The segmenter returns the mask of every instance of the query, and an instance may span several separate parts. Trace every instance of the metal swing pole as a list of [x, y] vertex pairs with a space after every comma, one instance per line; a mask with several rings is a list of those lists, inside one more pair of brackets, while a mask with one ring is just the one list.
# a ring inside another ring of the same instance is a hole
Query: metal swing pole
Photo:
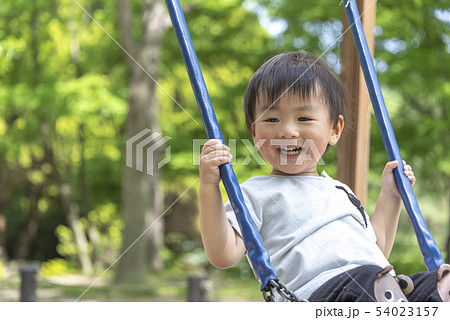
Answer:
[[433, 237], [427, 227], [420, 210], [409, 180], [403, 173], [404, 167], [394, 133], [380, 87], [367, 43], [361, 21], [358, 9], [355, 0], [345, 0], [344, 5], [358, 55], [377, 121], [388, 158], [391, 161], [396, 160], [400, 163], [394, 171], [394, 175], [396, 183], [411, 221], [426, 265], [429, 271], [438, 269], [440, 265], [445, 263], [440, 251], [435, 242]]
[[[219, 167], [222, 181], [224, 185], [242, 232], [242, 235], [249, 259], [256, 277], [261, 284], [261, 291], [268, 290], [274, 287], [273, 283], [278, 284], [279, 282], [276, 272], [270, 264], [270, 258], [268, 252], [264, 246], [260, 235], [254, 226], [249, 212], [245, 204], [241, 190], [231, 164], [227, 163]], [[192, 42], [180, 4], [178, 0], [165, 0], [166, 3], [190, 80], [201, 115], [207, 135], [208, 139], [217, 139], [224, 142], [210, 99], [202, 73]]]

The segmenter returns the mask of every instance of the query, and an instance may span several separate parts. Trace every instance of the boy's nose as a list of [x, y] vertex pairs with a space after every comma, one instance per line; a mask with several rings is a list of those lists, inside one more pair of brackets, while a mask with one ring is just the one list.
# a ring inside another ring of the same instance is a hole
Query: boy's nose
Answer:
[[299, 133], [297, 129], [294, 125], [285, 125], [281, 127], [279, 133], [280, 138], [297, 138], [299, 135]]

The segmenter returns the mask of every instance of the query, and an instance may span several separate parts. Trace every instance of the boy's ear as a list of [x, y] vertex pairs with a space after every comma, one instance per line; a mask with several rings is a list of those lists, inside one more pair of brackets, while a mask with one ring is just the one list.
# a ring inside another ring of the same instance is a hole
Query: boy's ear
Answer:
[[341, 115], [340, 115], [337, 123], [334, 127], [328, 143], [331, 145], [335, 145], [338, 141], [341, 135], [345, 124], [344, 117]]

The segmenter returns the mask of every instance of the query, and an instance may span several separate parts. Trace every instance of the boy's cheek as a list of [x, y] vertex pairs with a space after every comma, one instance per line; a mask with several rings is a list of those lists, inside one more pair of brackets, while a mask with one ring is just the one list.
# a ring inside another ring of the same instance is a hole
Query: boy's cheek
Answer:
[[268, 142], [265, 142], [261, 148], [259, 148], [259, 152], [264, 159], [272, 165], [275, 163], [273, 163], [274, 157], [273, 152], [274, 152], [272, 148]]

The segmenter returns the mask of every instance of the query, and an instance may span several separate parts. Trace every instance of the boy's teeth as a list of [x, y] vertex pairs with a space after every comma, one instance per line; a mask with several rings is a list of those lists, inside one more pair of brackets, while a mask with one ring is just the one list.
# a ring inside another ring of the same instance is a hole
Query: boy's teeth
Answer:
[[301, 148], [299, 147], [281, 147], [280, 150], [283, 153], [289, 155], [299, 154], [301, 150]]

